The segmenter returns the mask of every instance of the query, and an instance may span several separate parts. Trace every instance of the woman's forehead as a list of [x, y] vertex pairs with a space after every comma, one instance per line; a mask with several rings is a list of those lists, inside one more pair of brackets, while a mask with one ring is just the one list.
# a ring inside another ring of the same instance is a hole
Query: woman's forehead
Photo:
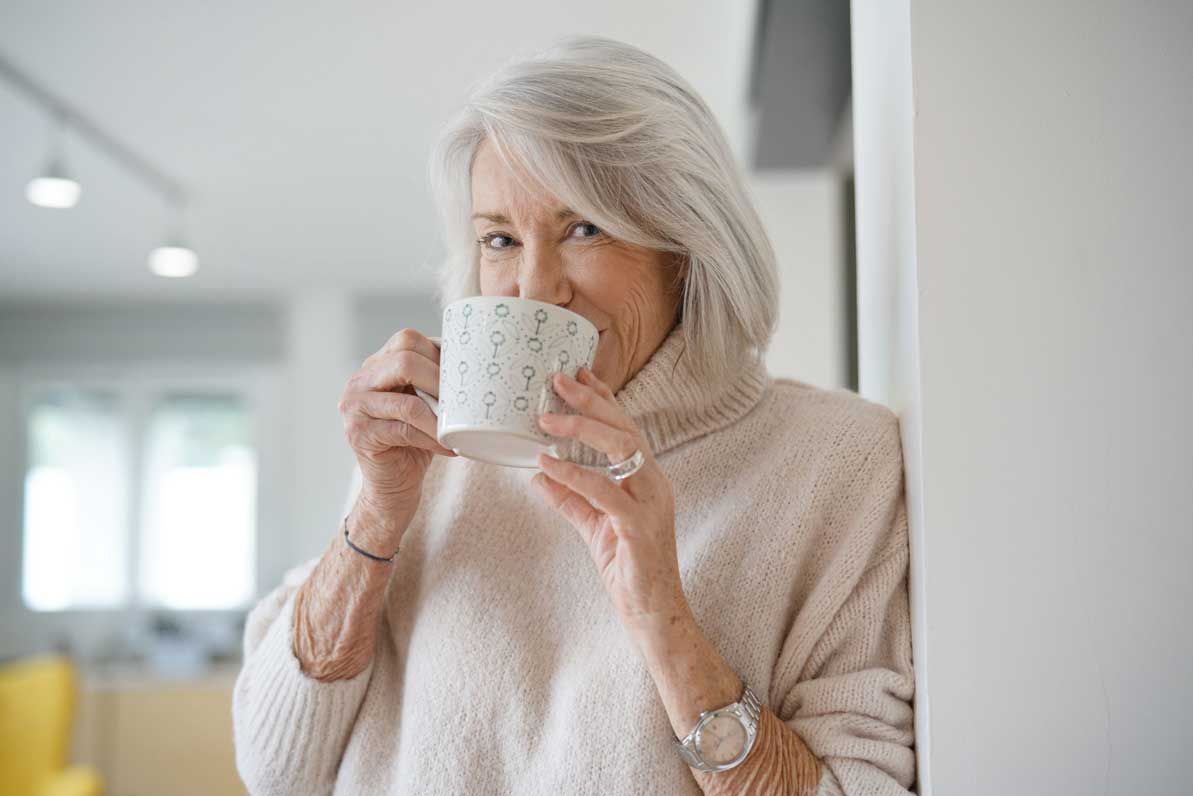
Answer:
[[537, 221], [541, 223], [557, 223], [575, 215], [573, 212], [523, 170], [512, 168], [486, 140], [480, 146], [472, 165], [471, 183], [473, 218], [486, 218], [497, 223], [511, 223], [521, 221]]

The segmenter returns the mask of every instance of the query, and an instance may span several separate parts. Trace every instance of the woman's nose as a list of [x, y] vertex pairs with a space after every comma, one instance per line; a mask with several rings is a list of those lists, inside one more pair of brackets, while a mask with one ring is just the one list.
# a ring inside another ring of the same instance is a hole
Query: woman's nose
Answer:
[[518, 295], [523, 298], [533, 299], [559, 305], [566, 304], [570, 299], [570, 288], [567, 283], [562, 261], [557, 250], [549, 246], [532, 247], [528, 245], [524, 250], [518, 277]]

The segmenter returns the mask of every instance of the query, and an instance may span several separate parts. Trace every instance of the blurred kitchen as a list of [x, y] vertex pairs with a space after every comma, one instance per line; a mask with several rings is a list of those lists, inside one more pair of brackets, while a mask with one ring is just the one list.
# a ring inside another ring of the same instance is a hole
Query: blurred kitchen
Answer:
[[[0, 617], [0, 689], [22, 693], [44, 728], [44, 759], [69, 758], [68, 792], [120, 795], [242, 793], [233, 762], [229, 705], [245, 612], [289, 567], [321, 552], [341, 517], [353, 462], [335, 406], [347, 375], [404, 325], [435, 334], [440, 322], [433, 275], [440, 249], [424, 168], [434, 134], [476, 81], [507, 59], [573, 32], [603, 34], [641, 46], [678, 68], [711, 103], [745, 168], [783, 270], [782, 316], [768, 363], [772, 372], [826, 387], [857, 388], [848, 4], [836, 2], [576, 2], [332, 3], [45, 3], [11, 0], [0, 9]], [[58, 670], [46, 653], [60, 653], [73, 665]]]

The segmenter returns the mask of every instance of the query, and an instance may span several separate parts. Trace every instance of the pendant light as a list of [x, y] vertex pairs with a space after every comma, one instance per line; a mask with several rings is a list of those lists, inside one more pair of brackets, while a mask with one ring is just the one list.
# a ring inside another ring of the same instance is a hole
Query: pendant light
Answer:
[[81, 193], [81, 185], [68, 175], [63, 164], [62, 141], [65, 119], [61, 113], [55, 112], [51, 133], [51, 145], [46, 167], [42, 171], [40, 175], [33, 178], [26, 187], [26, 199], [38, 207], [61, 209], [73, 207], [77, 203]]
[[198, 270], [198, 257], [194, 250], [187, 245], [183, 229], [184, 208], [179, 197], [172, 197], [174, 219], [173, 232], [166, 237], [166, 242], [151, 251], [148, 258], [149, 269], [156, 275], [169, 278], [179, 278], [191, 276]]

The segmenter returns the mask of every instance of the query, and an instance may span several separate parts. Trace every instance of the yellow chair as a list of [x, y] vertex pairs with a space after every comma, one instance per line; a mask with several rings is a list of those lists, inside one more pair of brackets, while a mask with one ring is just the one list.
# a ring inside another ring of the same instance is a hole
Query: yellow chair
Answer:
[[102, 781], [94, 770], [80, 766], [67, 766], [75, 704], [75, 671], [69, 660], [60, 656], [49, 655], [0, 665], [0, 796], [102, 796]]

